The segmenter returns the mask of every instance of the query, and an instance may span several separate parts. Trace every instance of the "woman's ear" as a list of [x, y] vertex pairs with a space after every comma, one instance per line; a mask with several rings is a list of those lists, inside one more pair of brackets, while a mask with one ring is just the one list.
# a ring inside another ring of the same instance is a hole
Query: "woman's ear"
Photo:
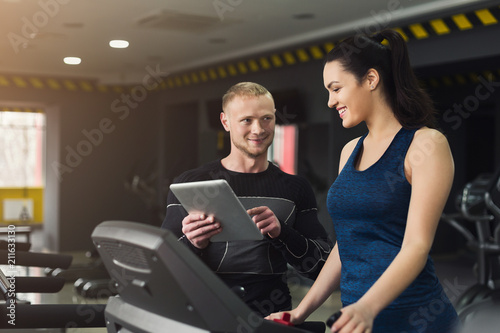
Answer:
[[224, 128], [228, 133], [229, 131], [229, 120], [226, 113], [224, 111], [220, 113], [220, 120]]
[[370, 68], [372, 69], [369, 69], [366, 75], [366, 81], [368, 86], [370, 90], [375, 90], [380, 82], [380, 77], [378, 72], [376, 69]]

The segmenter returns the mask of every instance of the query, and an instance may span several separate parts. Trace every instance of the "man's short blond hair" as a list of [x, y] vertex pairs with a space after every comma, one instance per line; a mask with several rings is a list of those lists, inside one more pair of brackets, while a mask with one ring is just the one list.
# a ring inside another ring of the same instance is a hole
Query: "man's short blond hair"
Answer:
[[270, 92], [266, 88], [259, 84], [251, 82], [241, 82], [236, 84], [229, 88], [222, 98], [222, 108], [224, 112], [229, 102], [231, 102], [236, 96], [253, 97], [266, 96], [270, 98], [270, 99], [274, 101], [272, 96]]

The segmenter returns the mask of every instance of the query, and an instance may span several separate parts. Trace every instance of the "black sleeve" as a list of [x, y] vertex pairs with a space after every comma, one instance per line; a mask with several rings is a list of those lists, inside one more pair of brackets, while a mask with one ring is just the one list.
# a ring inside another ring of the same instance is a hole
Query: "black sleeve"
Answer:
[[[175, 196], [172, 191], [169, 190], [167, 197], [167, 201], [166, 214], [163, 222], [161, 228], [170, 230], [180, 239], [184, 236], [182, 232], [182, 221], [188, 214]], [[210, 179], [208, 176], [204, 175], [209, 172], [199, 168], [197, 169], [189, 170], [174, 178], [172, 183], [183, 183], [193, 181], [207, 180]], [[190, 243], [187, 239], [186, 241]]]
[[203, 254], [204, 250], [201, 250], [192, 245], [191, 243], [182, 232], [182, 221], [188, 214], [187, 212], [179, 202], [173, 193], [170, 190], [167, 197], [167, 205], [165, 218], [162, 224], [161, 228], [170, 230], [178, 239], [180, 241], [190, 248], [192, 251], [200, 256]]
[[295, 223], [291, 226], [286, 225], [280, 221], [282, 229], [279, 237], [271, 240], [272, 244], [281, 251], [288, 263], [293, 267], [301, 274], [311, 279], [315, 279], [321, 270], [333, 246], [332, 242], [318, 218], [315, 197], [311, 187], [308, 183], [304, 183], [297, 205]]
[[170, 230], [172, 232], [179, 238], [183, 236], [182, 231], [182, 221], [185, 216], [187, 216], [187, 212], [185, 210], [175, 197], [171, 191], [168, 191], [167, 202], [166, 215], [162, 224], [161, 228]]

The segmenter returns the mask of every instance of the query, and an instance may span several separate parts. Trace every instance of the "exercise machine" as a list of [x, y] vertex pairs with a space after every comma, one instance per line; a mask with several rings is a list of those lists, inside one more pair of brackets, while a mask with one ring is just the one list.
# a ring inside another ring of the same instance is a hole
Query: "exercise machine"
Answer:
[[[497, 297], [500, 293], [500, 175], [500, 169], [494, 174], [481, 174], [472, 181], [466, 184], [461, 193], [456, 200], [457, 214], [443, 214], [442, 219], [451, 225], [464, 236], [467, 241], [467, 245], [476, 255], [475, 271], [477, 276], [477, 283], [464, 292], [455, 303], [455, 308], [459, 314], [470, 305]], [[470, 231], [472, 224], [474, 232]], [[472, 312], [470, 307], [467, 312]]]
[[305, 323], [301, 328], [266, 320], [256, 314], [230, 289], [193, 253], [174, 236], [170, 231], [139, 223], [123, 221], [105, 221], [98, 225], [92, 233], [92, 239], [110, 275], [116, 282], [117, 296], [109, 298], [105, 311], [108, 333], [127, 332], [145, 333], [150, 332], [235, 332], [262, 333], [325, 332], [325, 324], [320, 322]]
[[0, 264], [5, 265], [6, 275], [0, 268], [0, 296], [4, 301], [0, 303], [0, 315], [3, 319], [0, 323], [0, 329], [47, 329], [54, 328], [64, 330], [71, 327], [104, 327], [104, 304], [32, 304], [17, 297], [17, 293], [56, 293], [62, 289], [66, 281], [59, 277], [17, 276], [17, 267], [37, 267], [66, 268], [70, 266], [72, 259], [71, 255], [32, 252], [18, 250], [16, 243], [15, 257], [9, 250], [0, 250]]

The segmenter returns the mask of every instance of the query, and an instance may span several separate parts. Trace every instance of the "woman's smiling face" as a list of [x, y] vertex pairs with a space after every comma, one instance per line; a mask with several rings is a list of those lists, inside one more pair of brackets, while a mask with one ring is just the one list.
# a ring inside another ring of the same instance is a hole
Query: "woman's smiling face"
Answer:
[[337, 110], [342, 121], [342, 125], [346, 128], [354, 127], [363, 121], [369, 116], [371, 103], [371, 90], [368, 80], [364, 79], [360, 84], [352, 73], [345, 71], [339, 61], [333, 61], [327, 63], [324, 67], [323, 78], [324, 76], [324, 84], [329, 94], [328, 103], [328, 107], [333, 108]]

